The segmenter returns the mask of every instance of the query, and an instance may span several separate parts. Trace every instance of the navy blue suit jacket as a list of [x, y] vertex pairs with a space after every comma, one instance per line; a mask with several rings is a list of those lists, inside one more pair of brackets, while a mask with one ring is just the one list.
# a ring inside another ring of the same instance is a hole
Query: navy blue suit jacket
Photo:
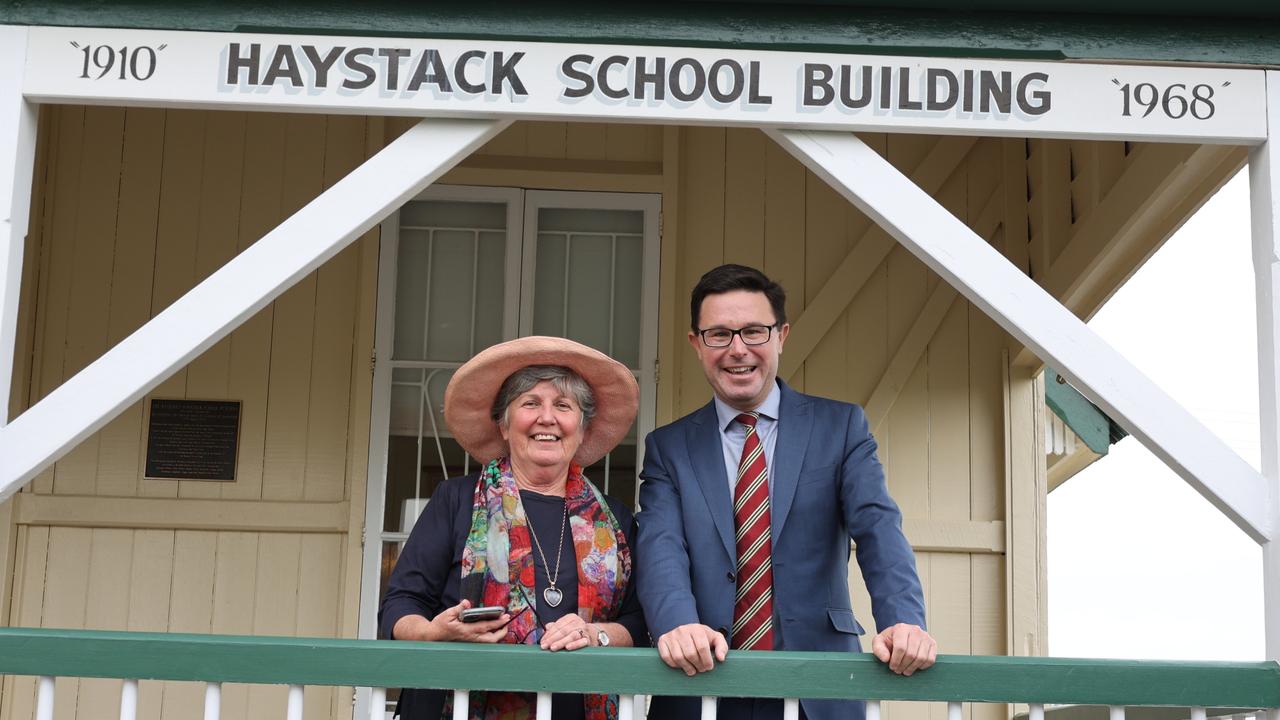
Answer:
[[[886, 628], [902, 621], [924, 627], [924, 602], [913, 553], [901, 529], [901, 513], [889, 494], [864, 411], [856, 405], [800, 394], [779, 381], [781, 396], [776, 445], [772, 466], [771, 519], [775, 643], [780, 650], [860, 652], [859, 636], [864, 632], [852, 612], [847, 578], [851, 539], [870, 595], [877, 627]], [[736, 555], [732, 501], [714, 403], [649, 434], [641, 479], [636, 558], [643, 581], [637, 588], [651, 635], [655, 639], [681, 624], [700, 623], [727, 633], [733, 622]], [[802, 707], [810, 720], [860, 715], [861, 703], [803, 700]], [[655, 697], [652, 717], [699, 717], [696, 699]]]

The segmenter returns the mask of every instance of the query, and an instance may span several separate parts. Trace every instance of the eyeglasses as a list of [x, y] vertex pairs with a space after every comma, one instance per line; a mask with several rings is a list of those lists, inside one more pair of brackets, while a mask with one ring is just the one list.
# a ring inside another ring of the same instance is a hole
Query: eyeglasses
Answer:
[[732, 344], [734, 336], [739, 336], [745, 345], [753, 346], [767, 343], [770, 339], [775, 326], [763, 325], [751, 325], [735, 330], [724, 328], [715, 328], [696, 330], [705, 346], [715, 348], [727, 347]]

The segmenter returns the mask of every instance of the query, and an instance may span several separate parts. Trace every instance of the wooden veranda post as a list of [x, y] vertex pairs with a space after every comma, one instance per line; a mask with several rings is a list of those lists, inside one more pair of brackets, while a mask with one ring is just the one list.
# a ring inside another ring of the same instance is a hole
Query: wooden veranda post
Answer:
[[[1280, 162], [1276, 143], [1280, 141], [1280, 71], [1267, 71], [1268, 140], [1252, 149], [1249, 160], [1253, 255], [1256, 283], [1256, 299], [1262, 472], [1268, 487], [1266, 511], [1270, 520], [1270, 537], [1262, 542], [1265, 645], [1267, 659], [1280, 660], [1280, 537], [1277, 532], [1280, 528], [1280, 303], [1280, 200], [1276, 194], [1280, 189]], [[1271, 711], [1272, 720], [1280, 720], [1280, 712]]]
[[24, 244], [28, 226], [36, 134], [36, 107], [25, 100], [22, 91], [27, 42], [27, 28], [0, 26], [0, 429], [7, 424], [14, 360], [19, 297], [22, 273]]

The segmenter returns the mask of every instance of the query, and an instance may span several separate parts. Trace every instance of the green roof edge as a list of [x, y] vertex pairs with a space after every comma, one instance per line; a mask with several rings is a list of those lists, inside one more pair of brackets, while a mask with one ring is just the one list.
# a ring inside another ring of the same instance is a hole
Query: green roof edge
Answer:
[[[554, 42], [707, 47], [924, 56], [1174, 62], [1280, 67], [1280, 11], [1266, 18], [992, 12], [921, 9], [858, 8], [835, 4], [717, 3], [659, 2], [642, 4], [475, 2], [400, 3], [387, 0], [371, 3], [282, 1], [256, 4], [241, 0], [176, 3], [142, 0], [109, 3], [54, 0], [40, 3], [0, 0], [0, 24], [187, 30], [197, 31], [493, 39]], [[1117, 7], [1145, 7], [1137, 0]]]
[[1050, 366], [1045, 368], [1045, 400], [1050, 409], [1094, 452], [1100, 455], [1107, 455], [1110, 446], [1129, 434], [1072, 386]]

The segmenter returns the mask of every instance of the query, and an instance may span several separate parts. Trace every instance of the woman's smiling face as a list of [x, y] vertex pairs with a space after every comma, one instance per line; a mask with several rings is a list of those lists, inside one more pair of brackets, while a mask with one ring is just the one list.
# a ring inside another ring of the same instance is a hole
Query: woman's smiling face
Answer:
[[527, 464], [545, 467], [560, 465], [568, 466], [582, 442], [583, 433], [581, 408], [573, 397], [561, 393], [551, 381], [541, 381], [528, 391], [516, 397], [507, 407], [505, 423], [499, 423], [500, 430], [508, 445], [513, 462], [522, 465]]

